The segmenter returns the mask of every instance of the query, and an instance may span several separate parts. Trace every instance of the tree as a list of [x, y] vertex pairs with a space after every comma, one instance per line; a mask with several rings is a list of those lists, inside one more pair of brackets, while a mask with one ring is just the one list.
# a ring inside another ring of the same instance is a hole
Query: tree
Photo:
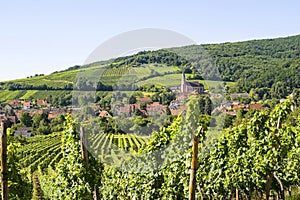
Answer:
[[147, 102], [142, 102], [140, 105], [140, 109], [143, 110], [147, 110]]
[[244, 117], [245, 112], [243, 108], [239, 108], [236, 113], [236, 118], [234, 122], [234, 125], [239, 125], [242, 121]]
[[129, 100], [129, 104], [135, 104], [137, 101], [135, 96], [130, 96]]
[[249, 93], [249, 97], [254, 101], [256, 102], [260, 100], [259, 94], [258, 94], [256, 89], [251, 89]]
[[224, 124], [224, 128], [230, 128], [228, 127], [232, 126], [234, 118], [234, 116], [227, 114], [225, 115]]
[[278, 99], [282, 98], [286, 98], [286, 97], [288, 94], [287, 89], [287, 85], [285, 83], [281, 82], [277, 82], [274, 84], [273, 85], [271, 89], [271, 94], [272, 98], [276, 98]]
[[32, 125], [32, 119], [29, 113], [27, 112], [25, 112], [21, 114], [20, 120], [23, 125], [27, 127], [31, 127]]
[[212, 109], [212, 102], [210, 98], [209, 97], [205, 97], [205, 103], [204, 101], [205, 104], [204, 109], [204, 113], [202, 114], [211, 115]]
[[169, 107], [167, 105], [166, 110], [166, 115], [171, 115], [171, 111]]

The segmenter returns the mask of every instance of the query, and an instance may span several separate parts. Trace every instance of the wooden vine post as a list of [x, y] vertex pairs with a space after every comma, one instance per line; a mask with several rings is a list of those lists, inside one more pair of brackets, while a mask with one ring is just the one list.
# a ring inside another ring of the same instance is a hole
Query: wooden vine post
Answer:
[[84, 162], [88, 163], [88, 154], [87, 149], [85, 145], [86, 145], [85, 142], [85, 132], [83, 127], [80, 127], [80, 140], [81, 150], [82, 158]]
[[[236, 200], [241, 200], [242, 199], [242, 195], [239, 191], [238, 188], [236, 188], [235, 197]], [[247, 199], [249, 200], [252, 198]]]
[[[186, 113], [187, 118], [186, 119], [188, 123], [186, 127], [189, 133], [192, 133], [192, 156], [190, 173], [189, 192], [189, 200], [195, 200], [196, 198], [196, 174], [198, 166], [198, 153], [199, 139], [200, 137], [204, 137], [205, 135], [206, 126], [199, 121], [199, 116], [201, 116], [200, 104], [199, 102], [198, 95], [196, 92], [190, 97], [187, 107], [188, 105], [187, 115]], [[201, 198], [203, 197], [201, 189], [200, 184], [198, 184], [199, 193]]]
[[[83, 127], [80, 127], [80, 138], [81, 152], [82, 158], [85, 163], [88, 164], [89, 160], [88, 156], [88, 152], [86, 146], [85, 135], [85, 131]], [[96, 184], [94, 185], [93, 198], [94, 200], [98, 200], [97, 184], [96, 186]]]
[[[270, 198], [270, 191], [273, 177], [275, 178], [278, 183], [280, 187], [280, 198], [283, 200], [285, 200], [285, 194], [283, 185], [281, 181], [277, 175], [276, 172], [272, 172], [274, 173], [268, 175], [267, 177], [266, 190], [266, 199], [269, 200]], [[277, 130], [279, 130], [282, 126], [282, 119], [280, 118], [278, 118], [277, 125]], [[272, 149], [274, 151], [276, 150], [274, 146]], [[277, 163], [273, 163], [274, 166]]]
[[196, 182], [196, 174], [197, 166], [198, 148], [198, 143], [199, 141], [198, 136], [197, 136], [193, 134], [192, 145], [192, 159], [190, 172], [190, 176], [189, 193], [189, 200], [195, 200], [195, 196]]
[[[277, 175], [275, 171], [273, 174], [273, 175], [278, 183], [280, 187], [280, 198], [283, 200], [285, 200], [285, 196], [284, 189], [283, 185], [281, 181]], [[277, 124], [277, 129], [279, 130], [282, 126], [282, 122], [281, 118], [279, 118]]]
[[99, 200], [99, 198], [98, 195], [99, 197], [97, 189], [97, 184], [94, 185], [93, 199], [95, 200]]
[[1, 184], [2, 194], [1, 193], [2, 200], [8, 200], [8, 178], [7, 159], [7, 135], [6, 128], [7, 130], [6, 124], [5, 122], [1, 122], [0, 128], [1, 142], [1, 182], [2, 180]]

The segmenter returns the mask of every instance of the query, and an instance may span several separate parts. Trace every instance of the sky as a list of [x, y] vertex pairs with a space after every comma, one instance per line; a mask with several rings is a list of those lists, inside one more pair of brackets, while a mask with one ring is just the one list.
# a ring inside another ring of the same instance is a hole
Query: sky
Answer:
[[129, 0], [125, 1], [117, 0], [106, 1], [102, 0], [69, 0], [35, 1], [31, 0], [21, 1], [12, 0], [8, 1], [0, 0], [0, 81], [22, 78], [36, 74], [48, 74], [55, 71], [65, 69], [71, 66], [83, 64], [92, 51], [101, 44], [114, 36], [128, 31], [145, 28], [155, 28], [173, 30], [190, 38], [199, 44], [241, 41], [255, 39], [281, 37], [300, 34], [300, 27], [299, 23], [300, 17], [300, 1], [296, 0], [285, 1], [279, 0], [224, 0], [189, 0], [185, 1], [157, 0], [145, 1]]

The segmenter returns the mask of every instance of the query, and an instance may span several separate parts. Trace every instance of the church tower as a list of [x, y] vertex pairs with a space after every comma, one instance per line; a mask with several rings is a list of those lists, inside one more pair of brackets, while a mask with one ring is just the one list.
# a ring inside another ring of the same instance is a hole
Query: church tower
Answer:
[[181, 87], [181, 93], [186, 93], [187, 92], [186, 81], [184, 72], [184, 68], [182, 71]]

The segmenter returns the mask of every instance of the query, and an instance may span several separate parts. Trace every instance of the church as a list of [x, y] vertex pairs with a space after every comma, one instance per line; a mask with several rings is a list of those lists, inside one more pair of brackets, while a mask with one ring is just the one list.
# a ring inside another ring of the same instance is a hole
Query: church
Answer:
[[191, 93], [195, 91], [200, 94], [203, 94], [204, 92], [204, 85], [200, 83], [196, 82], [187, 82], [185, 78], [184, 69], [182, 73], [181, 86], [181, 93], [182, 93], [186, 94]]

